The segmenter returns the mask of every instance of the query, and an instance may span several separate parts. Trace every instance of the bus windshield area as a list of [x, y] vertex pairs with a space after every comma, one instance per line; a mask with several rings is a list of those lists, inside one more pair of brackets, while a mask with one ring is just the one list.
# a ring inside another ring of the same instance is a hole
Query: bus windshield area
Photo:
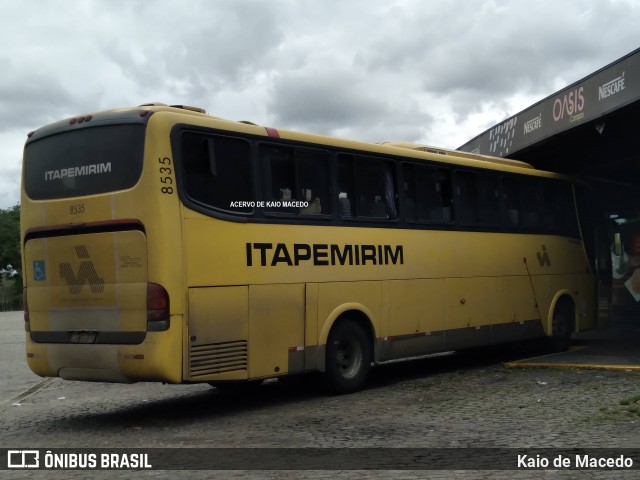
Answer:
[[137, 124], [120, 124], [78, 129], [43, 137], [27, 143], [25, 150], [24, 178], [26, 194], [32, 199], [41, 200], [67, 198], [110, 192], [129, 188], [136, 184], [142, 172], [145, 126]]

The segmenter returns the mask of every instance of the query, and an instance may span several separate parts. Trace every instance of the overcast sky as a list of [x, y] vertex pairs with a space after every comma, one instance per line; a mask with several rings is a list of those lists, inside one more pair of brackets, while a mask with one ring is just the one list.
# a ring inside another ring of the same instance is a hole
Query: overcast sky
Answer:
[[277, 127], [371, 141], [406, 140], [454, 149], [500, 121], [639, 47], [640, 2], [633, 0], [537, 0], [533, 1], [427, 0], [388, 1], [376, 0], [78, 0], [74, 1], [0, 0], [0, 209], [18, 203], [22, 149], [28, 131], [69, 116], [155, 101], [198, 106], [217, 116]]

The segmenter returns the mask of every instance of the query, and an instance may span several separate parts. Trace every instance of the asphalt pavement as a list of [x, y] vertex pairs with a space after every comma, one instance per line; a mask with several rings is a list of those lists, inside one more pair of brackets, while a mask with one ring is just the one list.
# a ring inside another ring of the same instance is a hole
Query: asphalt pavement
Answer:
[[[256, 455], [275, 449], [351, 449], [390, 448], [447, 449], [473, 457], [472, 452], [498, 448], [526, 454], [537, 448], [559, 449], [576, 448], [608, 449], [618, 455], [640, 446], [640, 372], [627, 369], [551, 368], [506, 369], [504, 364], [535, 353], [520, 348], [484, 349], [376, 367], [365, 390], [350, 395], [330, 396], [315, 386], [273, 382], [247, 393], [218, 390], [205, 385], [117, 384], [74, 382], [57, 379], [40, 379], [29, 370], [25, 360], [22, 312], [0, 314], [0, 446], [7, 448], [67, 449], [72, 452], [82, 448], [131, 449], [151, 448], [180, 449], [184, 454], [185, 470], [115, 471], [0, 471], [0, 478], [41, 478], [45, 480], [76, 478], [159, 478], [311, 479], [330, 478], [340, 480], [379, 478], [385, 479], [524, 479], [537, 478], [636, 479], [638, 470], [591, 469], [558, 471], [544, 470], [341, 470], [255, 470], [211, 471], [193, 469], [193, 452], [218, 452], [225, 448], [255, 449]], [[613, 330], [589, 332], [592, 339], [579, 335], [574, 346], [599, 346], [601, 351], [620, 356], [623, 349], [635, 352], [631, 332], [637, 329], [631, 320]], [[606, 340], [621, 337], [624, 345], [616, 347]]]
[[17, 312], [0, 312], [0, 363], [1, 367], [0, 382], [0, 408], [18, 400], [24, 395], [44, 384], [46, 380], [34, 374], [29, 368], [26, 361], [25, 344], [25, 334], [22, 310]]
[[608, 328], [591, 330], [574, 335], [572, 346], [568, 351], [521, 359], [507, 363], [507, 367], [558, 368], [569, 368], [615, 370], [640, 371], [640, 316], [632, 312], [619, 311], [614, 313], [611, 324]]

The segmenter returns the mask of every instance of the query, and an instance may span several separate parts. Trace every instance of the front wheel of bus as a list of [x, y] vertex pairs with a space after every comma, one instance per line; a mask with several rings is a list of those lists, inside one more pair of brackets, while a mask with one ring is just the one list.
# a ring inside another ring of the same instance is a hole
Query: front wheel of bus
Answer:
[[326, 370], [325, 374], [327, 383], [330, 389], [337, 393], [350, 393], [358, 390], [364, 385], [369, 371], [372, 359], [372, 351], [369, 337], [362, 326], [351, 320], [344, 320], [335, 325], [332, 329], [327, 342], [326, 355]]
[[566, 303], [562, 305], [559, 305], [555, 308], [552, 321], [552, 334], [548, 341], [551, 352], [559, 352], [568, 350], [571, 344], [571, 336], [574, 330], [573, 311]]

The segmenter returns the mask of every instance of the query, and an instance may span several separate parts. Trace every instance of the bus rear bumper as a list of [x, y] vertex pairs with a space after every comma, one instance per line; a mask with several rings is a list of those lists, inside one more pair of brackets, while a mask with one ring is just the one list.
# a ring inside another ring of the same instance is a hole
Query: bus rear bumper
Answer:
[[26, 347], [28, 365], [35, 374], [44, 377], [59, 377], [69, 380], [126, 383], [141, 381], [157, 381], [169, 383], [182, 383], [181, 336], [180, 320], [176, 319], [171, 329], [164, 332], [148, 332], [145, 341], [137, 345], [100, 344], [38, 343], [32, 341], [27, 334]]
[[58, 372], [58, 376], [66, 380], [91, 381], [117, 383], [133, 383], [133, 381], [127, 378], [120, 373], [113, 370], [92, 368], [74, 368], [66, 367], [60, 369]]

